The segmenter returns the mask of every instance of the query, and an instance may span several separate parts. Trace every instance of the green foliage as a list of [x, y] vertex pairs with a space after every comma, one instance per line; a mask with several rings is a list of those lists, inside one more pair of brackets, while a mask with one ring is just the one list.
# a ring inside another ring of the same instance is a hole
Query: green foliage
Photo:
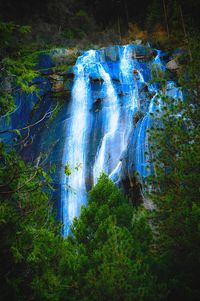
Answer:
[[74, 31], [73, 31], [70, 29], [67, 30], [62, 33], [63, 37], [68, 38], [66, 39], [71, 39], [75, 38], [75, 34]]
[[1, 286], [1, 300], [58, 300], [58, 288], [62, 280], [58, 270], [64, 246], [63, 240], [60, 234], [60, 227], [56, 225], [52, 210], [52, 204], [49, 200], [49, 195], [43, 191], [44, 187], [51, 189], [51, 179], [36, 162], [36, 165], [26, 164], [14, 151], [8, 152], [2, 142], [0, 148], [0, 229], [1, 233], [0, 244], [0, 264]]
[[153, 190], [150, 196], [156, 206], [154, 214], [153, 222], [156, 228], [157, 238], [157, 254], [160, 264], [161, 272], [160, 281], [167, 286], [168, 294], [168, 300], [199, 300], [200, 296], [198, 281], [196, 280], [200, 278], [200, 263], [198, 258], [200, 257], [200, 227], [200, 216], [199, 189], [200, 185], [199, 176], [200, 157], [199, 153], [200, 145], [200, 111], [199, 107], [200, 85], [199, 78], [200, 62], [200, 58], [199, 54], [200, 44], [198, 36], [195, 36], [195, 44], [191, 43], [192, 51], [193, 61], [189, 61], [188, 57], [185, 58], [185, 62], [179, 75], [179, 83], [181, 84], [184, 95], [184, 99], [177, 100], [167, 96], [163, 90], [160, 93], [163, 104], [163, 110], [162, 114], [154, 115], [154, 121], [156, 125], [161, 125], [151, 130], [152, 151], [154, 155], [154, 163], [155, 174], [149, 180]]
[[64, 171], [67, 177], [68, 177], [73, 173], [71, 172], [80, 171], [78, 170], [82, 168], [82, 163], [77, 163], [73, 168], [72, 170], [72, 166], [71, 168], [70, 163], [67, 163], [65, 166], [65, 167]]
[[[1, 234], [0, 243], [0, 272], [1, 288], [0, 290], [1, 300], [59, 300], [59, 292], [58, 288], [61, 284], [62, 280], [61, 275], [58, 270], [64, 249], [64, 244], [63, 239], [60, 235], [60, 226], [56, 224], [54, 215], [52, 213], [53, 203], [50, 199], [49, 191], [53, 189], [50, 176], [40, 167], [40, 157], [38, 157], [34, 165], [24, 162], [16, 153], [13, 149], [0, 142], [0, 230]], [[0, 56], [0, 78], [3, 80], [0, 88], [0, 115], [8, 116], [15, 108], [15, 92], [30, 93], [37, 91], [35, 86], [31, 85], [32, 81], [39, 74], [35, 69], [38, 56], [38, 52], [30, 44], [26, 45], [25, 35], [30, 32], [29, 26], [20, 26], [12, 23], [0, 23], [0, 35], [1, 39]], [[19, 129], [12, 129], [18, 138], [23, 138]]]
[[0, 24], [0, 36], [1, 40], [0, 55], [0, 78], [2, 82], [0, 89], [0, 115], [8, 114], [15, 109], [15, 93], [20, 91], [23, 92], [31, 92], [36, 91], [36, 87], [33, 85], [31, 85], [32, 80], [40, 74], [34, 69], [38, 58], [38, 52], [35, 52], [26, 45], [26, 35], [30, 33], [30, 26], [21, 26], [17, 25], [12, 22], [8, 23], [2, 22]]
[[152, 30], [152, 27], [156, 25], [154, 24], [158, 24], [161, 23], [161, 19], [163, 23], [164, 18], [164, 14], [162, 4], [162, 2], [157, 0], [154, 0], [149, 6], [147, 12], [146, 19], [146, 23], [147, 29]]
[[67, 163], [65, 167], [64, 171], [66, 175], [66, 176], [70, 176], [72, 172], [71, 168], [69, 163]]
[[[1, 233], [0, 244], [0, 260], [1, 300], [59, 300], [59, 292], [58, 288], [61, 284], [62, 280], [61, 274], [58, 271], [64, 251], [64, 243], [63, 239], [60, 235], [60, 227], [55, 221], [55, 217], [52, 213], [53, 207], [53, 203], [50, 199], [49, 191], [53, 189], [50, 176], [40, 167], [41, 158], [39, 156], [34, 165], [24, 162], [16, 153], [13, 149], [0, 142], [0, 229]], [[0, 50], [0, 65], [1, 69], [0, 76], [2, 80], [2, 84], [0, 88], [0, 115], [8, 116], [15, 108], [15, 92], [30, 93], [37, 90], [35, 86], [31, 85], [32, 81], [39, 74], [35, 70], [35, 66], [38, 56], [38, 52], [25, 44], [24, 35], [29, 32], [29, 27], [15, 25], [14, 23], [1, 23], [0, 26], [1, 45]], [[22, 138], [21, 131], [17, 129], [12, 130], [18, 138]]]
[[158, 82], [163, 85], [166, 86], [166, 79], [167, 81], [166, 75], [166, 71], [164, 71], [160, 68], [159, 64], [155, 63], [153, 65], [152, 63], [151, 72], [151, 82]]
[[[69, 300], [148, 300], [153, 299], [153, 289], [155, 280], [151, 273], [151, 266], [153, 262], [153, 257], [151, 253], [151, 249], [152, 237], [151, 228], [148, 223], [147, 213], [143, 208], [135, 210], [122, 193], [106, 175], [102, 174], [98, 181], [89, 194], [88, 208], [82, 207], [80, 218], [75, 219], [71, 228], [72, 234], [67, 240], [73, 245], [74, 254], [75, 258], [73, 263], [76, 276], [72, 280], [71, 288], [68, 292]], [[75, 290], [73, 282], [76, 278], [76, 288]]]

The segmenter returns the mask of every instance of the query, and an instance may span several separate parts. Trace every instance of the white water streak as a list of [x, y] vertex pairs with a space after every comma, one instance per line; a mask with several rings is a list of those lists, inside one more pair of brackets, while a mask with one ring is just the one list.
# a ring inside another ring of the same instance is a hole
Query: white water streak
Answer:
[[[116, 132], [118, 128], [119, 116], [119, 111], [118, 98], [112, 83], [111, 80], [110, 76], [105, 70], [102, 65], [99, 65], [99, 73], [101, 77], [104, 81], [104, 85], [106, 93], [106, 98], [104, 101], [105, 104], [103, 109], [105, 113], [104, 118], [105, 123], [104, 125], [104, 129], [105, 133], [101, 143], [101, 145], [97, 155], [93, 169], [94, 184], [95, 183], [96, 183], [98, 178], [102, 171], [108, 172], [108, 167], [105, 163], [106, 154], [109, 150], [109, 148], [112, 143], [112, 141]], [[108, 103], [108, 106], [106, 106], [106, 103]]]
[[[71, 122], [69, 130], [70, 134], [66, 142], [67, 144], [65, 152], [68, 154], [65, 160], [68, 161], [63, 163], [65, 164], [69, 163], [72, 169], [72, 172], [68, 179], [65, 176], [65, 184], [67, 184], [63, 193], [63, 206], [64, 228], [64, 236], [68, 235], [69, 224], [71, 224], [75, 216], [78, 216], [80, 212], [80, 208], [82, 204], [86, 203], [87, 196], [86, 196], [85, 173], [86, 164], [85, 160], [85, 156], [86, 144], [85, 146], [87, 128], [88, 110], [88, 100], [90, 96], [89, 82], [89, 78], [87, 74], [85, 74], [85, 66], [91, 61], [95, 61], [95, 51], [89, 51], [82, 57], [80, 57], [75, 67], [75, 71], [76, 75], [72, 92]], [[76, 169], [77, 165], [79, 167]]]

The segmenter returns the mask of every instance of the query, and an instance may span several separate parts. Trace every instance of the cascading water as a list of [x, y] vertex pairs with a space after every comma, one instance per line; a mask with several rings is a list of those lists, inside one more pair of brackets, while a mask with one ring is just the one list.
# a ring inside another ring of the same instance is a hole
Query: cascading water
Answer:
[[70, 126], [68, 130], [69, 133], [64, 153], [66, 155], [63, 159], [63, 166], [67, 163], [71, 165], [72, 172], [68, 179], [65, 174], [63, 180], [64, 188], [62, 192], [63, 215], [64, 227], [64, 235], [67, 235], [71, 223], [75, 216], [79, 214], [81, 206], [86, 203], [87, 197], [86, 193], [85, 174], [86, 162], [85, 162], [87, 126], [88, 114], [88, 108], [90, 97], [89, 75], [87, 72], [87, 66], [90, 62], [95, 60], [95, 51], [89, 51], [79, 58], [74, 69], [75, 73], [75, 79], [72, 91], [71, 120]]
[[[114, 182], [120, 185], [128, 195], [133, 186], [137, 186], [139, 178], [135, 177], [135, 172], [138, 171], [142, 180], [152, 172], [153, 168], [149, 161], [149, 145], [147, 129], [151, 126], [153, 114], [162, 114], [162, 99], [158, 97], [159, 83], [151, 84], [152, 72], [159, 77], [165, 72], [166, 65], [160, 51], [153, 49], [148, 45], [128, 45], [124, 46], [113, 46], [96, 50], [86, 51], [79, 57], [73, 71], [68, 71], [56, 73], [54, 67], [68, 59], [70, 51], [59, 49], [53, 51], [54, 62], [47, 54], [41, 60], [40, 68], [44, 71], [45, 76], [37, 79], [44, 100], [34, 116], [34, 121], [51, 109], [55, 103], [54, 98], [58, 96], [57, 92], [63, 93], [63, 97], [66, 101], [53, 122], [48, 124], [44, 120], [30, 130], [31, 144], [23, 150], [23, 159], [32, 161], [42, 153], [46, 154], [45, 162], [57, 167], [54, 175], [55, 195], [59, 202], [58, 207], [58, 217], [63, 224], [63, 236], [68, 235], [70, 226], [75, 216], [79, 215], [81, 206], [87, 202], [87, 193], [96, 182], [101, 171], [105, 171]], [[36, 94], [18, 94], [16, 103], [17, 109], [10, 115], [10, 122], [5, 122], [6, 116], [0, 118], [0, 125], [1, 131], [8, 129], [2, 137], [5, 142], [12, 143], [16, 133], [11, 129], [23, 128], [32, 120], [33, 106], [39, 103]], [[167, 83], [165, 90], [165, 95], [178, 101], [183, 99], [181, 90], [172, 80]], [[68, 163], [73, 173], [65, 175], [64, 168]], [[67, 98], [71, 90], [71, 99]], [[60, 84], [55, 85], [56, 78]], [[129, 199], [134, 200], [133, 193]], [[64, 81], [66, 75], [67, 83]]]
[[[96, 66], [96, 76], [102, 80], [102, 84], [100, 88], [105, 95], [101, 110], [102, 119], [101, 117], [102, 138], [98, 143], [93, 170], [93, 183], [96, 183], [101, 172], [104, 171], [112, 178], [118, 174], [121, 166], [120, 156], [127, 147], [130, 135], [133, 125], [133, 116], [138, 109], [139, 98], [138, 89], [138, 85], [145, 81], [138, 67], [138, 63], [132, 56], [135, 49], [128, 45], [120, 48], [119, 63], [118, 70], [118, 74], [122, 95], [117, 94], [117, 88], [112, 81], [109, 71], [108, 65], [101, 61], [97, 52], [93, 51], [86, 52], [83, 56], [79, 58], [75, 67], [75, 75], [76, 75], [72, 92], [71, 123], [68, 130], [69, 134], [64, 153], [63, 165], [69, 162], [73, 170], [72, 174], [68, 178], [64, 176], [64, 182], [65, 187], [62, 191], [62, 195], [64, 230], [64, 235], [67, 235], [70, 224], [75, 216], [79, 214], [81, 205], [86, 203], [87, 197], [87, 190], [85, 180], [85, 171], [87, 167], [86, 158], [86, 134], [88, 132], [89, 114], [91, 103], [91, 93], [90, 76]], [[139, 131], [136, 152], [136, 167], [141, 172], [141, 167], [144, 161], [144, 152], [140, 150], [145, 138], [145, 128], [143, 125], [148, 117], [145, 117], [142, 121]], [[75, 171], [74, 168], [81, 163], [81, 168]], [[138, 75], [136, 80], [133, 71], [136, 70]], [[120, 95], [122, 99], [120, 104]]]
[[[145, 84], [151, 92], [155, 93], [155, 94], [152, 98], [149, 105], [148, 110], [139, 125], [137, 136], [135, 155], [135, 166], [136, 170], [140, 175], [142, 177], [146, 177], [151, 174], [151, 167], [149, 163], [149, 143], [148, 138], [147, 129], [149, 129], [151, 124], [151, 114], [152, 114], [157, 110], [161, 110], [161, 100], [157, 95], [157, 87], [148, 83], [143, 80], [145, 79], [141, 76], [140, 77], [142, 81], [146, 83]], [[160, 59], [160, 51], [157, 51], [157, 54], [150, 64], [149, 68], [152, 68], [153, 65], [157, 73], [157, 77], [159, 71], [164, 71], [164, 67], [163, 64]], [[158, 102], [158, 105], [154, 104]]]
[[[126, 45], [121, 48], [120, 59], [119, 72], [119, 76], [121, 84], [121, 89], [123, 97], [125, 101], [124, 105], [120, 106], [120, 119], [119, 126], [118, 130], [120, 131], [120, 155], [126, 150], [130, 133], [131, 133], [133, 125], [133, 115], [137, 110], [137, 102], [135, 85], [133, 72], [134, 68], [134, 63], [132, 59], [132, 55], [133, 51], [132, 47], [130, 45]], [[119, 174], [122, 162], [120, 160], [110, 174], [110, 178], [116, 183], [118, 182], [119, 178]]]
[[[102, 171], [106, 172], [117, 184], [120, 180], [123, 168], [123, 157], [128, 158], [125, 161], [127, 165], [127, 172], [129, 176], [135, 172], [133, 171], [138, 171], [141, 177], [147, 177], [150, 173], [148, 151], [149, 150], [147, 130], [150, 126], [151, 122], [151, 114], [155, 111], [161, 108], [161, 102], [158, 98], [157, 93], [157, 85], [150, 84], [151, 75], [149, 70], [156, 66], [160, 70], [164, 70], [164, 66], [160, 59], [160, 51], [151, 61], [147, 62], [137, 60], [135, 51], [138, 46], [129, 45], [119, 47], [114, 51], [118, 53], [113, 60], [107, 62], [107, 54], [104, 50], [96, 51], [89, 51], [83, 54], [78, 60], [74, 69], [75, 73], [75, 78], [72, 92], [70, 125], [67, 129], [67, 136], [63, 159], [63, 165], [69, 163], [72, 168], [72, 173], [69, 177], [63, 176], [62, 181], [63, 186], [61, 199], [62, 205], [62, 213], [64, 225], [64, 235], [68, 235], [69, 227], [74, 217], [79, 215], [81, 206], [87, 202], [87, 193], [89, 188], [96, 183], [98, 178]], [[174, 90], [172, 94], [179, 93]], [[94, 109], [94, 104], [99, 107]], [[75, 168], [80, 165], [81, 167]]]
[[125, 150], [127, 146], [127, 142], [133, 123], [133, 119], [132, 121], [133, 114], [137, 109], [137, 102], [135, 85], [133, 72], [134, 68], [134, 62], [132, 59], [132, 53], [133, 49], [129, 46], [131, 45], [127, 45], [122, 48], [122, 54], [120, 62], [120, 74], [122, 86], [122, 90], [126, 90], [126, 97], [127, 105], [124, 111], [125, 111], [125, 115], [126, 123], [124, 127], [123, 125], [123, 129], [124, 141], [123, 150]]
[[97, 155], [93, 170], [94, 182], [95, 184], [98, 178], [102, 171], [109, 172], [112, 168], [109, 163], [109, 157], [111, 157], [110, 151], [111, 145], [114, 141], [115, 135], [118, 129], [119, 115], [119, 103], [117, 95], [112, 84], [111, 79], [108, 73], [104, 69], [100, 64], [99, 67], [99, 74], [104, 81], [104, 86], [106, 97], [104, 100], [104, 104], [102, 110], [103, 115], [104, 113], [104, 125], [103, 123], [104, 133], [103, 138], [99, 149]]

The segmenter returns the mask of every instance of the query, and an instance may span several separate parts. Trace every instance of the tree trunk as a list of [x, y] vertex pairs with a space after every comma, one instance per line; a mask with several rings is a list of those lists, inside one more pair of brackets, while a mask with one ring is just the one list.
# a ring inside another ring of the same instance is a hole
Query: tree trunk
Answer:
[[118, 15], [118, 23], [117, 21], [118, 26], [118, 30], [120, 43], [121, 45], [121, 32], [120, 23], [120, 19]]
[[166, 27], [168, 38], [170, 37], [169, 30], [168, 22], [167, 17], [167, 12], [166, 7], [165, 0], [163, 0], [163, 5], [165, 20]]
[[192, 55], [191, 49], [190, 48], [188, 35], [186, 29], [184, 20], [183, 15], [182, 8], [180, 4], [180, 12], [182, 25], [184, 34], [185, 40], [187, 44], [189, 54], [190, 58], [190, 62], [191, 61], [193, 60]]
[[125, 0], [124, 1], [125, 12], [126, 16], [127, 26], [129, 26], [129, 15], [128, 10], [127, 1]]

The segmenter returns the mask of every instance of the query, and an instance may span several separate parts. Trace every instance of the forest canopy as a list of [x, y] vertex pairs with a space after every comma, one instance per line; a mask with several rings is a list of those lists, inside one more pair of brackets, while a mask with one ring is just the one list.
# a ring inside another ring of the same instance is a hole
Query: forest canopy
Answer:
[[[145, 19], [147, 14], [156, 7], [161, 9], [163, 5], [163, 0], [144, 0], [140, 1], [136, 0], [46, 0], [42, 1], [36, 0], [19, 0], [21, 1], [9, 0], [6, 1], [0, 0], [0, 16], [5, 21], [14, 21], [21, 24], [26, 24], [38, 20], [45, 22], [62, 26], [68, 25], [79, 11], [83, 11], [90, 17], [94, 19], [95, 23], [99, 26], [105, 26], [108, 24], [115, 23], [119, 17], [121, 19], [126, 23], [134, 21], [139, 23], [140, 25], [144, 25]], [[165, 2], [167, 10], [171, 5], [181, 5], [185, 16], [192, 22], [199, 24], [199, 16], [200, 4], [198, 0], [179, 0], [175, 1], [169, 0]]]

